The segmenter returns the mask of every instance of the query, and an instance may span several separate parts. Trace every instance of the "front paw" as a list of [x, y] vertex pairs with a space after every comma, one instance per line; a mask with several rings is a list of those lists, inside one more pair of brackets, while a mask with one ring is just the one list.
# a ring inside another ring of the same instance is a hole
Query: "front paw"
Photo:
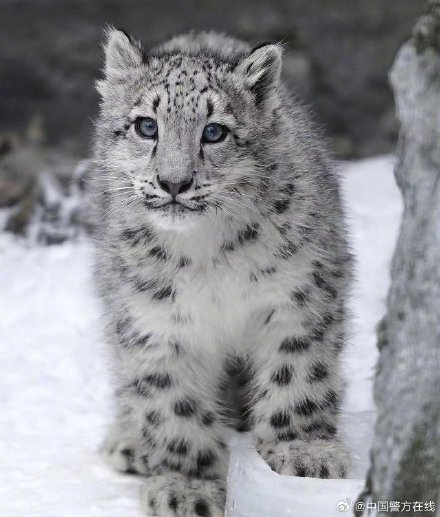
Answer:
[[272, 469], [279, 474], [303, 477], [328, 478], [341, 478], [346, 477], [350, 464], [350, 456], [346, 448], [338, 440], [331, 440], [315, 439], [308, 441], [298, 440], [283, 442], [277, 442], [275, 441], [263, 443], [257, 447], [258, 452]]
[[162, 475], [153, 476], [147, 479], [145, 485], [142, 489], [141, 500], [142, 508], [147, 515], [156, 515], [160, 517], [224, 517], [225, 487], [223, 480], [218, 479], [210, 480], [189, 478], [181, 474], [168, 472]]

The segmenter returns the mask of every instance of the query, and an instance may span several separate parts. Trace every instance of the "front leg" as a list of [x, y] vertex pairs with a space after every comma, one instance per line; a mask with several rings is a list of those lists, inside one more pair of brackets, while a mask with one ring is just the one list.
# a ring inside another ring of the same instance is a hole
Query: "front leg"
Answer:
[[135, 470], [148, 476], [142, 491], [142, 506], [146, 513], [163, 516], [223, 515], [225, 496], [225, 484], [228, 456], [227, 449], [222, 439], [223, 429], [217, 404], [222, 362], [221, 358], [206, 357], [202, 347], [187, 346], [183, 338], [156, 336], [155, 331], [141, 332], [128, 320], [118, 325], [118, 332], [122, 335], [118, 352], [122, 385], [118, 392], [120, 405], [130, 409], [118, 421], [116, 434], [120, 438], [118, 456], [128, 455]]
[[338, 354], [343, 336], [341, 311], [325, 311], [301, 321], [295, 319], [290, 311], [277, 310], [266, 331], [265, 340], [253, 353], [253, 401], [251, 407], [257, 450], [273, 470], [280, 474], [312, 477], [331, 478], [345, 477], [350, 464], [349, 453], [337, 437], [337, 420], [341, 391]]
[[134, 417], [135, 413], [135, 409], [127, 401], [125, 395], [127, 390], [123, 389], [116, 392], [116, 397], [117, 415], [108, 433], [100, 451], [103, 458], [109, 465], [120, 472], [144, 474], [149, 473], [147, 465], [143, 459], [140, 445], [139, 434]]

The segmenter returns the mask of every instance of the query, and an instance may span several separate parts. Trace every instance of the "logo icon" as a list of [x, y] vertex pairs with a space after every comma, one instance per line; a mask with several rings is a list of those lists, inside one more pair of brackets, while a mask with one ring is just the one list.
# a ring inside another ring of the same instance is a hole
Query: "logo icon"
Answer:
[[350, 509], [353, 503], [351, 499], [347, 498], [345, 500], [341, 500], [337, 503], [336, 507], [337, 511], [342, 512], [348, 512]]

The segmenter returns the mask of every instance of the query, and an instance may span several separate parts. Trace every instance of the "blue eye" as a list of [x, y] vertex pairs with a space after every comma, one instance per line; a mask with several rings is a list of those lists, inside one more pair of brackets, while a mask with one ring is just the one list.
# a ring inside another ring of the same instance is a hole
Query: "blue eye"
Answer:
[[144, 118], [140, 117], [135, 120], [135, 127], [136, 131], [141, 137], [146, 138], [152, 139], [157, 138], [158, 129], [157, 122], [153, 119], [149, 117]]
[[227, 127], [217, 123], [210, 123], [205, 126], [202, 136], [202, 141], [206, 143], [216, 143], [220, 142], [224, 140], [226, 136], [228, 131]]

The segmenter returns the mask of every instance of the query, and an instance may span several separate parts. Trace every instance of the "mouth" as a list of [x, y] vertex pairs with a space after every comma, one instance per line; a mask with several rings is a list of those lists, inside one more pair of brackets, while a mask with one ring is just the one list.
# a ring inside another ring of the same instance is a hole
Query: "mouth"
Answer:
[[173, 214], [178, 215], [182, 215], [186, 213], [191, 212], [200, 213], [204, 211], [206, 205], [189, 200], [171, 199], [159, 203], [155, 202], [145, 201], [146, 206], [151, 209], [160, 210], [161, 212]]

